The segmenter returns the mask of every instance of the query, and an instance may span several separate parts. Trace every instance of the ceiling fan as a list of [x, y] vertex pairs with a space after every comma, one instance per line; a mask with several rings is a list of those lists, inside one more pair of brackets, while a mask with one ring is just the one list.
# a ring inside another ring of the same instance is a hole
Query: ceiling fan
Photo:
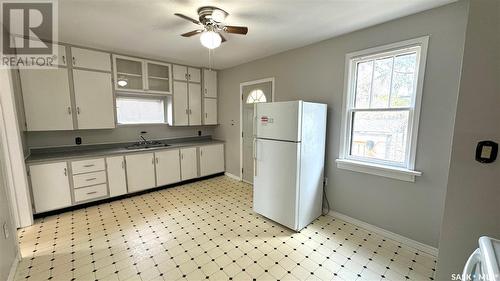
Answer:
[[190, 37], [201, 33], [200, 41], [203, 46], [210, 49], [217, 48], [221, 43], [226, 41], [225, 37], [220, 33], [223, 32], [244, 35], [248, 33], [248, 28], [243, 26], [235, 26], [225, 25], [223, 22], [229, 14], [225, 11], [219, 8], [212, 6], [202, 6], [197, 11], [200, 20], [196, 20], [188, 16], [178, 13], [173, 14], [198, 25], [200, 25], [200, 29], [195, 30], [182, 34], [183, 37]]

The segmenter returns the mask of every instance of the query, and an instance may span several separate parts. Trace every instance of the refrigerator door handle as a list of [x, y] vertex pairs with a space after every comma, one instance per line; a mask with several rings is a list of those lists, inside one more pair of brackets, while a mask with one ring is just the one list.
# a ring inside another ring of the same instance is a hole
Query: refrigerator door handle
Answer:
[[254, 172], [254, 177], [258, 176], [257, 175], [257, 140], [255, 137], [253, 140], [253, 160], [254, 168], [253, 166]]

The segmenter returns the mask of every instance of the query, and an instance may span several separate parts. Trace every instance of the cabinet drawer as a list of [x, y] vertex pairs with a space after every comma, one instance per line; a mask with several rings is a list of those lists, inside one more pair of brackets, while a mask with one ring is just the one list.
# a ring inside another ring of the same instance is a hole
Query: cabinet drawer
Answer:
[[105, 171], [98, 171], [100, 172], [95, 172], [76, 175], [73, 176], [74, 188], [78, 188], [86, 186], [94, 185], [99, 184], [106, 183], [106, 175]]
[[101, 184], [99, 185], [92, 186], [76, 189], [74, 190], [74, 194], [75, 202], [80, 202], [106, 196], [107, 194], [107, 188], [106, 184]]
[[98, 159], [91, 159], [78, 161], [74, 161], [71, 163], [72, 167], [72, 173], [74, 174], [78, 174], [92, 172], [105, 170], [105, 165], [103, 157]]

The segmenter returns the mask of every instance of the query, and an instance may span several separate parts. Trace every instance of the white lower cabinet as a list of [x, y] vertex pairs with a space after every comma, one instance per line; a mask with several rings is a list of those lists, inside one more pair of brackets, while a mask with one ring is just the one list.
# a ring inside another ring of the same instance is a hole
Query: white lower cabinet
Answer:
[[125, 167], [125, 161], [124, 156], [114, 156], [112, 157], [107, 157], [106, 160], [107, 168], [108, 182], [110, 197], [113, 197], [125, 194], [127, 193], [127, 185]]
[[155, 161], [153, 153], [144, 153], [142, 154], [134, 154], [125, 156], [126, 160], [126, 168], [128, 187], [128, 192], [135, 192], [152, 188], [156, 186], [155, 177]]
[[180, 153], [178, 149], [170, 150], [155, 152], [156, 170], [156, 185], [161, 186], [178, 182], [181, 180], [180, 157]]
[[186, 148], [180, 149], [181, 163], [181, 179], [184, 180], [192, 179], [198, 177], [197, 160], [197, 150], [196, 146], [191, 148]]
[[69, 180], [67, 162], [55, 162], [57, 163], [52, 163], [32, 165], [29, 167], [32, 189], [33, 198], [35, 207], [35, 213], [39, 213], [71, 206], [72, 202], [71, 197]]
[[200, 176], [205, 176], [214, 174], [222, 172], [225, 170], [224, 155], [224, 148], [223, 144], [217, 144], [204, 146], [199, 147], [200, 171]]

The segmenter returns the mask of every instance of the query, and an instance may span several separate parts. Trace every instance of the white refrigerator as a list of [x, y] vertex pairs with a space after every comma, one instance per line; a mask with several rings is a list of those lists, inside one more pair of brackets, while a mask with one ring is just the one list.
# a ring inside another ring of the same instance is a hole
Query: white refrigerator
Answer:
[[259, 103], [256, 107], [254, 158], [254, 183], [253, 206], [254, 211], [293, 230], [299, 231], [321, 215], [323, 189], [326, 128], [327, 105], [300, 101], [291, 101], [289, 102]]

